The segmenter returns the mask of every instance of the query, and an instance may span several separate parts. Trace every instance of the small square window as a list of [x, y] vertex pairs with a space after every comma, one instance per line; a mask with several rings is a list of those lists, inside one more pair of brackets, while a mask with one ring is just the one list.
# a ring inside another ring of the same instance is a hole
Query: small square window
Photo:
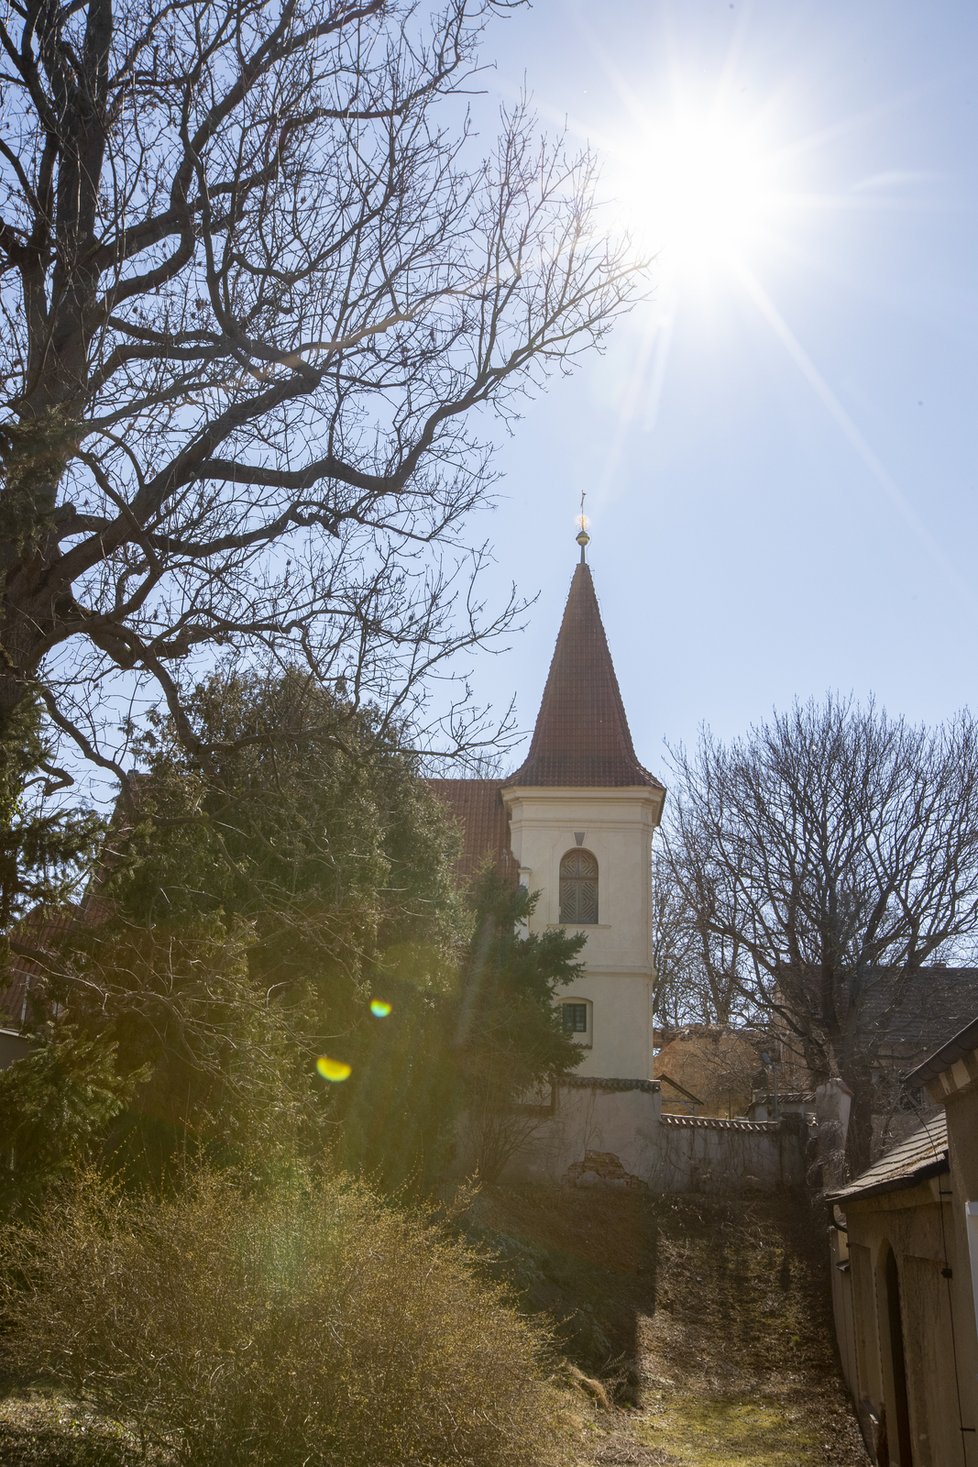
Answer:
[[587, 1033], [587, 1003], [563, 1003], [562, 1008], [562, 1025], [565, 1033]]

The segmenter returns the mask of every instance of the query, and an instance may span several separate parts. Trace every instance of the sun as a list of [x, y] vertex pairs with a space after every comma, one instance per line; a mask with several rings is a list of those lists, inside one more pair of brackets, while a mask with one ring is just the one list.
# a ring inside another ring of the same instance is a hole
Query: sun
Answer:
[[753, 268], [771, 244], [790, 207], [778, 153], [758, 122], [742, 118], [714, 106], [678, 109], [668, 117], [641, 119], [628, 143], [619, 143], [613, 150], [612, 184], [625, 225], [641, 252], [655, 256], [659, 279], [683, 280], [716, 277], [735, 267]]

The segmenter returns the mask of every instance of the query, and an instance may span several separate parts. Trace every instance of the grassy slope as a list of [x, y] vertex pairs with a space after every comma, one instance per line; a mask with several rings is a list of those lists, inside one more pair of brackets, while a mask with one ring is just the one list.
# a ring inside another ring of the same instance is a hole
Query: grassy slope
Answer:
[[555, 1319], [563, 1346], [583, 1371], [602, 1374], [633, 1409], [584, 1417], [581, 1462], [716, 1467], [863, 1467], [867, 1460], [835, 1365], [823, 1262], [824, 1232], [801, 1199], [788, 1197], [722, 1201], [693, 1197], [646, 1198], [633, 1193], [539, 1189], [498, 1189], [479, 1199], [475, 1216], [479, 1231], [499, 1248], [502, 1265], [532, 1308], [545, 1310]]

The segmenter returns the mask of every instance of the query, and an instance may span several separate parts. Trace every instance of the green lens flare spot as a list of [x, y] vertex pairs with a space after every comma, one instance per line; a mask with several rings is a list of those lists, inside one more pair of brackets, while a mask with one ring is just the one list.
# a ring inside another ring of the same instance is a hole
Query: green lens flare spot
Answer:
[[392, 1006], [389, 1002], [376, 998], [371, 1001], [370, 1010], [373, 1016], [377, 1018], [384, 1018], [390, 1015], [392, 1010]]

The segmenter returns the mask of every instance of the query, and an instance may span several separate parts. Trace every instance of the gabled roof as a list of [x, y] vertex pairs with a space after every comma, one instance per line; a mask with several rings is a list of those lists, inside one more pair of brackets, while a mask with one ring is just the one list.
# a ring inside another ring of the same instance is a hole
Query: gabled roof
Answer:
[[877, 1051], [909, 1068], [937, 1050], [972, 1021], [978, 1011], [978, 968], [936, 964], [904, 972], [899, 970], [889, 973], [884, 969], [867, 975], [863, 996], [860, 1024], [862, 1034], [871, 1040]]
[[576, 567], [527, 759], [504, 786], [551, 786], [595, 788], [646, 786], [662, 789], [661, 784], [637, 761], [588, 565], [583, 561]]
[[881, 1158], [844, 1188], [828, 1194], [827, 1200], [831, 1202], [872, 1196], [911, 1187], [949, 1169], [946, 1115], [940, 1111], [909, 1137], [889, 1150]]

